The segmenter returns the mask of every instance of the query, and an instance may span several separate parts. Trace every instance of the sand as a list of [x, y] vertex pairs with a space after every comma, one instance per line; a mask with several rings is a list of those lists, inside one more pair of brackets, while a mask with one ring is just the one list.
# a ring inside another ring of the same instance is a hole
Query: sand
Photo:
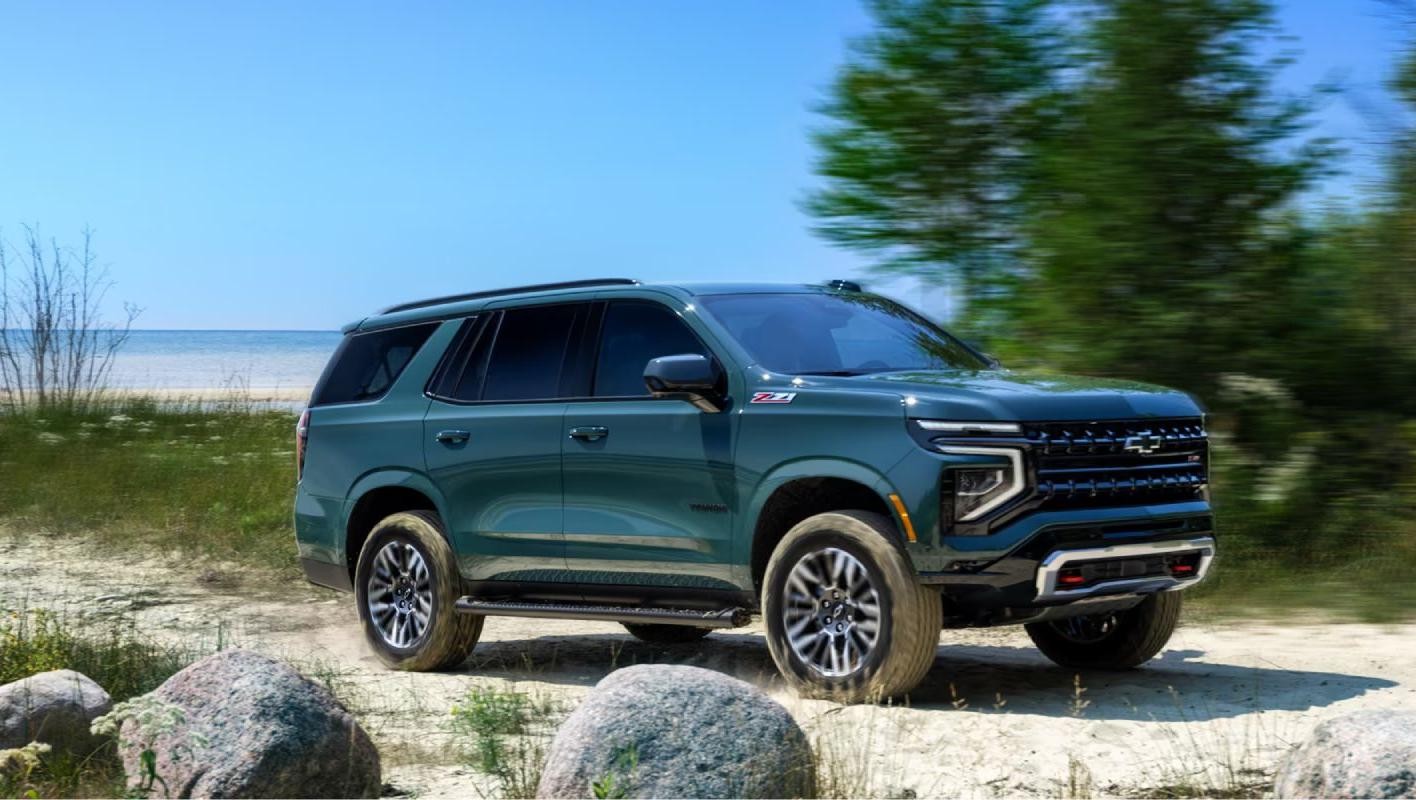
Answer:
[[496, 795], [497, 783], [463, 764], [466, 741], [449, 732], [449, 709], [473, 686], [509, 687], [554, 699], [568, 712], [592, 685], [618, 666], [650, 662], [691, 664], [726, 672], [759, 684], [786, 706], [814, 738], [818, 752], [872, 796], [1121, 796], [1173, 784], [1215, 787], [1266, 783], [1282, 755], [1326, 717], [1363, 708], [1416, 708], [1416, 625], [1384, 626], [1310, 623], [1184, 624], [1163, 656], [1144, 669], [1121, 674], [1074, 675], [1045, 661], [1018, 628], [942, 633], [935, 668], [907, 706], [853, 706], [799, 699], [777, 679], [758, 626], [712, 634], [700, 648], [660, 648], [638, 643], [613, 624], [491, 618], [482, 641], [463, 668], [443, 675], [387, 672], [364, 646], [351, 598], [296, 581], [273, 587], [228, 565], [97, 549], [77, 536], [0, 535], [0, 608], [49, 608], [68, 615], [133, 618], [147, 634], [170, 639], [234, 642], [286, 658], [333, 686], [375, 737], [384, 755], [386, 778], [396, 789], [429, 797]]

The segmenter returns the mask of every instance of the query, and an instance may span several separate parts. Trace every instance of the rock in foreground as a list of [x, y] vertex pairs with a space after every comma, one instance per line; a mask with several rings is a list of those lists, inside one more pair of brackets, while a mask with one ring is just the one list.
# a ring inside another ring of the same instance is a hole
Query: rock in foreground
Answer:
[[157, 793], [168, 797], [283, 798], [377, 797], [381, 786], [380, 757], [366, 733], [341, 704], [324, 689], [281, 662], [246, 650], [229, 650], [208, 657], [180, 671], [143, 700], [147, 708], [164, 707], [180, 711], [180, 716], [154, 713], [127, 719], [120, 730], [120, 751], [129, 782], [136, 787], [142, 779], [141, 753], [148, 746], [156, 753]]
[[90, 733], [90, 722], [111, 708], [111, 698], [105, 690], [87, 676], [71, 670], [58, 670], [39, 674], [0, 687], [0, 750], [21, 747], [33, 740], [49, 744], [54, 751], [88, 755], [103, 741]]
[[579, 798], [597, 796], [648, 798], [811, 797], [814, 793], [813, 755], [805, 735], [782, 706], [748, 683], [713, 671], [688, 666], [644, 665], [617, 670], [602, 680], [561, 727], [552, 744], [537, 792], [541, 798]]
[[1334, 718], [1320, 724], [1305, 743], [1291, 754], [1279, 771], [1275, 785], [1275, 795], [1280, 798], [1303, 797], [1341, 798], [1416, 798], [1416, 712], [1398, 711], [1361, 711]]

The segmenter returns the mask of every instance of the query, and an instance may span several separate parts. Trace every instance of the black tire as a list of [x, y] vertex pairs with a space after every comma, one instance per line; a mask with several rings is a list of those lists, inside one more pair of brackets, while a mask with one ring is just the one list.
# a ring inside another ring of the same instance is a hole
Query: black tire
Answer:
[[1039, 650], [1058, 665], [1074, 669], [1122, 670], [1138, 667], [1158, 654], [1167, 644], [1177, 626], [1182, 605], [1181, 593], [1164, 592], [1149, 596], [1132, 608], [1114, 613], [1027, 624], [1025, 628]]
[[[357, 605], [366, 640], [385, 665], [399, 670], [423, 672], [450, 669], [464, 662], [478, 640], [483, 626], [484, 617], [456, 612], [454, 604], [461, 594], [462, 585], [454, 554], [443, 533], [440, 520], [432, 512], [414, 511], [394, 514], [380, 521], [370, 533], [360, 554], [355, 576]], [[427, 566], [427, 589], [423, 592], [430, 606], [427, 623], [418, 635], [402, 646], [391, 642], [376, 623], [369, 602], [371, 581], [376, 581], [375, 562], [380, 552], [390, 544], [411, 547]]]
[[[764, 574], [762, 603], [769, 650], [782, 675], [803, 694], [849, 702], [876, 702], [906, 693], [916, 687], [933, 665], [942, 626], [942, 605], [938, 590], [919, 584], [911, 564], [899, 544], [893, 521], [882, 515], [858, 510], [818, 514], [794, 526], [776, 547]], [[850, 607], [834, 606], [833, 589], [840, 581], [827, 575], [813, 586], [809, 580], [795, 583], [814, 593], [809, 604], [798, 587], [788, 596], [788, 584], [799, 567], [833, 563], [835, 551], [845, 551], [856, 563], [852, 570], [863, 568], [878, 609], [872, 617], [867, 604], [853, 604], [857, 597], [850, 589], [837, 596], [854, 601]], [[822, 637], [830, 638], [829, 648], [857, 632], [849, 627], [839, 634], [841, 620], [863, 632], [868, 621], [876, 639], [867, 649], [856, 640], [857, 664], [845, 659], [843, 669], [833, 670], [817, 663], [828, 659], [820, 649], [803, 655], [800, 643], [807, 640], [806, 649], [822, 647]], [[793, 638], [788, 637], [789, 623], [799, 632]]]
[[700, 641], [710, 633], [712, 629], [685, 625], [624, 623], [625, 629], [635, 638], [647, 643], [659, 645], [673, 645], [686, 644]]

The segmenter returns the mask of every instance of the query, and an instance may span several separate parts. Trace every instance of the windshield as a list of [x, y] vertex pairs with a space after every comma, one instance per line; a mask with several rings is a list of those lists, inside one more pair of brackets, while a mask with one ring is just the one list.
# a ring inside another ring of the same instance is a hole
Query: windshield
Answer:
[[850, 375], [902, 370], [981, 369], [989, 365], [961, 343], [914, 313], [882, 297], [862, 294], [745, 294], [701, 297], [701, 303], [761, 366], [774, 372], [803, 375]]

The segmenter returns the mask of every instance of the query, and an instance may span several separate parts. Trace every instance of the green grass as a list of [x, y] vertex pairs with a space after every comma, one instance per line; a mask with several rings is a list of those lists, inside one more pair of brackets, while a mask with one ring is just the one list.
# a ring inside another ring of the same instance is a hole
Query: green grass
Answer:
[[1210, 578], [1187, 597], [1190, 607], [1203, 617], [1217, 620], [1262, 618], [1291, 620], [1297, 610], [1335, 621], [1393, 623], [1412, 619], [1416, 611], [1416, 534], [1390, 536], [1379, 542], [1365, 542], [1355, 533], [1349, 546], [1297, 557], [1280, 549], [1252, 547], [1242, 533], [1227, 535], [1222, 517], [1219, 521], [1220, 557]]
[[451, 711], [451, 729], [464, 743], [464, 760], [473, 768], [498, 778], [503, 798], [531, 798], [535, 796], [550, 740], [563, 709], [554, 701], [524, 692], [487, 687], [473, 687]]
[[[0, 615], [0, 685], [41, 672], [68, 668], [87, 675], [109, 692], [115, 703], [152, 691], [177, 671], [216, 648], [195, 644], [160, 644], [138, 633], [130, 619], [84, 620], [61, 617], [47, 611], [22, 609]], [[0, 771], [0, 797], [122, 797], [126, 795], [124, 774], [114, 744], [110, 742], [93, 754], [81, 757], [61, 753], [41, 754], [31, 770], [14, 766]]]
[[[264, 410], [236, 399], [216, 405], [123, 398], [83, 410], [27, 410], [0, 418], [0, 530], [44, 530], [86, 536], [130, 548], [138, 545], [229, 560], [276, 577], [297, 575], [291, 518], [294, 483], [293, 412]], [[1323, 513], [1309, 516], [1285, 512], [1291, 503], [1267, 504], [1254, 500], [1254, 480], [1239, 465], [1220, 471], [1227, 489], [1217, 515], [1222, 557], [1210, 582], [1193, 595], [1197, 612], [1212, 618], [1292, 615], [1295, 610], [1316, 611], [1329, 618], [1384, 622], [1411, 618], [1416, 604], [1416, 482], [1375, 498], [1341, 497], [1328, 502]]]
[[116, 703], [152, 691], [173, 674], [206, 652], [206, 648], [160, 644], [140, 634], [129, 619], [113, 618], [100, 621], [78, 621], [64, 618], [44, 610], [17, 610], [0, 615], [0, 685], [20, 680], [37, 673], [69, 668], [87, 676], [105, 688]]
[[0, 416], [0, 525], [18, 531], [50, 530], [86, 535], [132, 547], [135, 541], [293, 574], [296, 570], [291, 519], [294, 486], [293, 413], [282, 411], [259, 411], [238, 403], [212, 408], [194, 404], [179, 405], [134, 399], [114, 402], [83, 410], [31, 410]]

